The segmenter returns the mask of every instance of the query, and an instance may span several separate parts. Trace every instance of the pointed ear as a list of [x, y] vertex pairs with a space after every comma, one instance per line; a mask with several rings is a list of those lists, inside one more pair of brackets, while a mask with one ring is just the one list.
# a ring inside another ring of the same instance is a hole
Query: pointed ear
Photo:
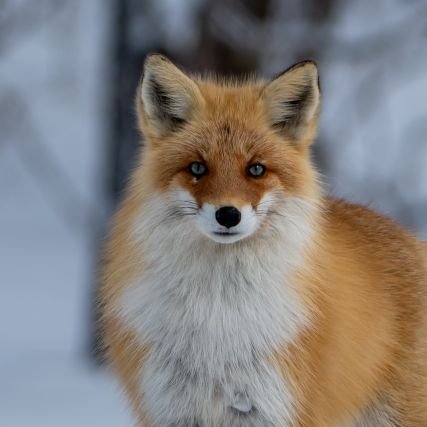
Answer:
[[265, 86], [263, 94], [267, 115], [272, 127], [285, 137], [298, 141], [312, 142], [316, 134], [317, 120], [319, 112], [320, 94], [317, 67], [315, 63], [311, 61], [304, 61], [293, 66], [282, 73]]
[[165, 57], [159, 54], [153, 54], [147, 57], [144, 66], [144, 72], [138, 88], [137, 97], [137, 108], [140, 124], [142, 131], [159, 136], [163, 136], [177, 129], [190, 119], [193, 114], [203, 103], [203, 99], [197, 84], [189, 77]]

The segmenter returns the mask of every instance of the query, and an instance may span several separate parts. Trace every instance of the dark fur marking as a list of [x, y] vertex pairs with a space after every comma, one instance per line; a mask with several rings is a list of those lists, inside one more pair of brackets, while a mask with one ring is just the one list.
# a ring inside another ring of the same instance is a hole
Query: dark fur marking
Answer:
[[188, 367], [180, 357], [172, 358], [165, 361], [165, 367], [169, 368], [173, 371], [173, 375], [168, 382], [167, 388], [180, 386], [183, 393], [188, 384], [188, 383], [195, 384], [199, 381], [199, 376], [197, 371]]
[[247, 412], [243, 412], [233, 407], [230, 407], [230, 409], [233, 413], [235, 415], [240, 418], [240, 417], [243, 418], [255, 415], [257, 413], [257, 409], [254, 407], [253, 407]]
[[280, 129], [287, 127], [294, 127], [299, 125], [304, 115], [306, 109], [310, 103], [312, 99], [312, 86], [303, 86], [299, 95], [298, 98], [287, 100], [282, 103], [283, 110], [288, 112], [282, 117], [281, 120], [273, 124], [273, 127]]
[[149, 82], [151, 100], [152, 100], [153, 104], [157, 105], [162, 112], [167, 113], [171, 104], [171, 100], [167, 93], [164, 89], [155, 79], [151, 78]]
[[170, 125], [173, 127], [179, 126], [185, 123], [185, 119], [182, 118], [171, 113], [170, 108], [173, 102], [172, 98], [168, 95], [166, 91], [155, 79], [151, 78], [148, 84], [150, 91], [149, 93], [152, 103], [158, 107], [156, 113], [159, 120], [165, 121], [169, 121]]

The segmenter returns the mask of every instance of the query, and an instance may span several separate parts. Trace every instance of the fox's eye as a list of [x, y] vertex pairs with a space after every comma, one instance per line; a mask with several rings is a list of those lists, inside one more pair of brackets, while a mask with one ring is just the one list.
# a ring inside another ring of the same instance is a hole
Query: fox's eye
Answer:
[[188, 169], [191, 174], [195, 177], [199, 179], [200, 178], [207, 173], [207, 167], [201, 163], [199, 162], [193, 162], [189, 165]]
[[247, 172], [250, 176], [254, 177], [258, 177], [263, 176], [266, 170], [266, 167], [260, 163], [254, 163], [247, 168]]

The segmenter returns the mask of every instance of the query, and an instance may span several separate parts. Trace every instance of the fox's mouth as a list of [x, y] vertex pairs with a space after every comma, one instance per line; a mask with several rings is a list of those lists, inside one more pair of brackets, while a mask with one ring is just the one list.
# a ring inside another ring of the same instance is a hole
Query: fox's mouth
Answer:
[[214, 231], [213, 234], [221, 236], [234, 236], [239, 234], [241, 234], [237, 232], [225, 231]]
[[233, 231], [229, 230], [217, 231], [212, 230], [207, 235], [209, 238], [218, 243], [223, 244], [231, 244], [236, 242], [240, 240], [245, 237], [245, 233], [241, 231]]

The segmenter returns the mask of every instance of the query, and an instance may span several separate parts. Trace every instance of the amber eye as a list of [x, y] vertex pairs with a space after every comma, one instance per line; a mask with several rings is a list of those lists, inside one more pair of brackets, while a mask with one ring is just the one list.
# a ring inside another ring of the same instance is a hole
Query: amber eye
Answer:
[[260, 163], [254, 163], [247, 168], [247, 173], [252, 177], [260, 177], [265, 174], [266, 168], [266, 167]]
[[189, 165], [188, 169], [191, 174], [198, 179], [202, 178], [201, 177], [207, 173], [207, 167], [201, 163], [199, 162], [193, 162]]

